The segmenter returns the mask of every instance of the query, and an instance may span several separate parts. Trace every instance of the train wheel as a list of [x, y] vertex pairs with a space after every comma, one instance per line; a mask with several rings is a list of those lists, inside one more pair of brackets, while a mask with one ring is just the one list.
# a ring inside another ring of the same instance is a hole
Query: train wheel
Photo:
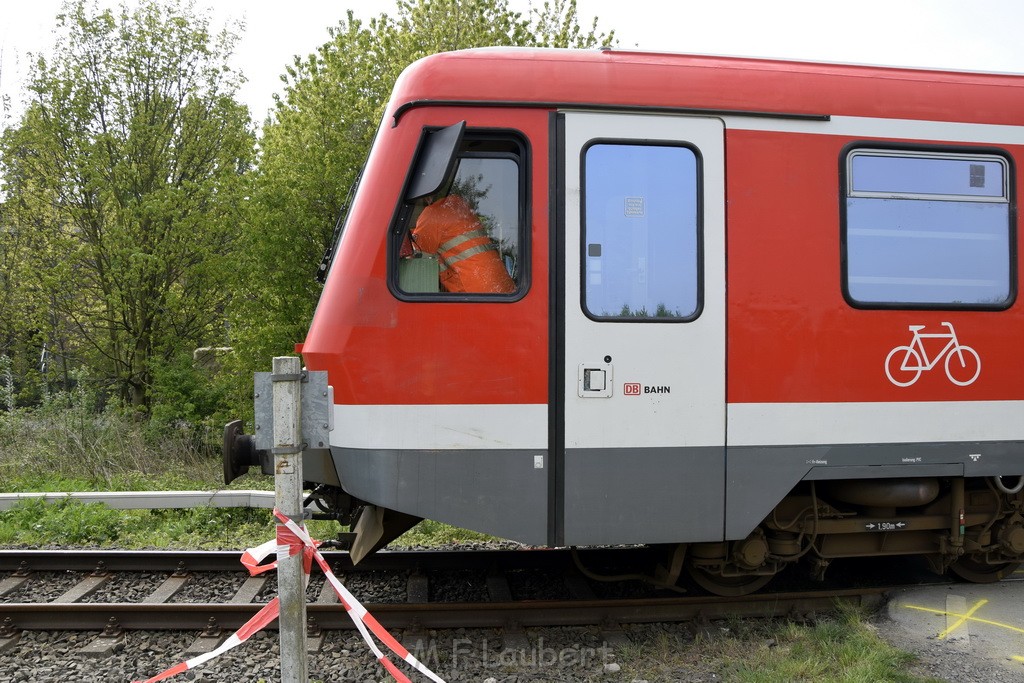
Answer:
[[758, 575], [754, 574], [738, 576], [724, 576], [712, 574], [698, 567], [690, 566], [688, 570], [691, 577], [700, 587], [712, 594], [725, 597], [731, 597], [747, 595], [756, 592], [765, 586], [773, 579], [775, 575]]
[[1013, 562], [997, 564], [987, 564], [968, 555], [951, 564], [949, 569], [952, 574], [965, 581], [975, 583], [995, 583], [1010, 575], [1021, 565], [1017, 562]]

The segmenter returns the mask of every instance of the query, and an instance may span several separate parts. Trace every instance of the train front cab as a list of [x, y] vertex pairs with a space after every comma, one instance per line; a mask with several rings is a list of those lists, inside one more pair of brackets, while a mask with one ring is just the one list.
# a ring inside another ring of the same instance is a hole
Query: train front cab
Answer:
[[[918, 553], [973, 580], [997, 580], [1020, 561], [1024, 545], [1018, 477], [1024, 474], [1024, 371], [1016, 352], [1024, 323], [1016, 295], [1019, 130], [973, 124], [921, 125], [929, 135], [906, 140], [906, 120], [678, 114], [464, 106], [409, 107], [381, 126], [302, 355], [311, 369], [328, 369], [337, 401], [330, 453], [343, 491], [367, 510], [434, 519], [535, 545], [664, 544], [680, 548], [695, 579], [715, 592], [747, 592], [798, 559], [810, 559], [821, 572], [834, 557]], [[440, 274], [456, 265], [418, 246], [416, 232], [425, 208], [455, 193], [478, 216], [472, 232], [484, 234], [511, 281], [511, 290], [451, 289]]]

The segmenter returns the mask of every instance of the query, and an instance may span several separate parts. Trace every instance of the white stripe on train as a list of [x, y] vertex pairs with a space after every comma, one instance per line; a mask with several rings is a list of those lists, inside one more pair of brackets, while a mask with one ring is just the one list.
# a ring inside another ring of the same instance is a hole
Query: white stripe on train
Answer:
[[[735, 403], [726, 406], [727, 442], [730, 446], [749, 446], [986, 441], [1024, 441], [1024, 401], [936, 401], [926, 402]], [[541, 404], [453, 405], [336, 405], [331, 445], [356, 449], [393, 449], [399, 450], [548, 449], [548, 405]]]

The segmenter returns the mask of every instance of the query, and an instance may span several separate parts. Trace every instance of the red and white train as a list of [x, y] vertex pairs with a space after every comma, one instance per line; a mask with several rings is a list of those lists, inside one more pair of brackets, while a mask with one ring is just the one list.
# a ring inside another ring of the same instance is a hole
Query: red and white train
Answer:
[[972, 581], [996, 581], [1021, 562], [1024, 547], [1024, 304], [1018, 300], [1018, 161], [1024, 160], [1024, 79], [1020, 76], [633, 52], [493, 48], [434, 55], [408, 67], [395, 89], [331, 257], [325, 287], [301, 354], [309, 370], [327, 370], [335, 401], [330, 448], [306, 452], [305, 473], [324, 504], [344, 518], [360, 512], [355, 554], [370, 552], [421, 517], [538, 545], [667, 544], [699, 583], [719, 594], [750, 592], [798, 558], [823, 568], [838, 557], [915, 554]]

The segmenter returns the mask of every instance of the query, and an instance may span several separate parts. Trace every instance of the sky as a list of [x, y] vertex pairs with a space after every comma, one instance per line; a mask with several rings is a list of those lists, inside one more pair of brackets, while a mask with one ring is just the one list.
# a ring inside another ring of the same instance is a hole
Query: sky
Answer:
[[[750, 56], [1004, 72], [1024, 73], [1024, 3], [1020, 0], [858, 0], [844, 3], [816, 0], [576, 0], [581, 23], [586, 27], [596, 15], [601, 30], [615, 29], [619, 48], [726, 55]], [[327, 26], [335, 26], [349, 8], [362, 20], [395, 11], [395, 0], [292, 0], [286, 4], [257, 0], [196, 0], [197, 7], [211, 9], [215, 27], [234, 19], [246, 22], [233, 64], [249, 79], [239, 94], [259, 122], [273, 105], [272, 94], [281, 90], [280, 75], [295, 55], [307, 55], [328, 39]], [[17, 113], [30, 54], [48, 51], [53, 43], [52, 28], [62, 0], [0, 0], [0, 91], [16, 104], [9, 116]], [[531, 0], [508, 0], [512, 9], [527, 13]], [[120, 0], [97, 0], [101, 6], [118, 6]]]

